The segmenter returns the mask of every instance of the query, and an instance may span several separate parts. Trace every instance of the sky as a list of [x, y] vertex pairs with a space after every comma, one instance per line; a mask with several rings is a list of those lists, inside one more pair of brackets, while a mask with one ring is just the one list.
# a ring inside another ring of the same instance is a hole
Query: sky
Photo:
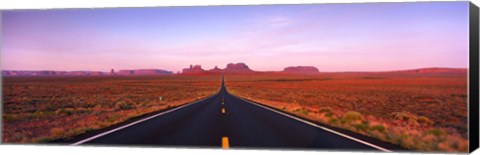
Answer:
[[163, 69], [176, 72], [193, 64], [200, 64], [206, 70], [214, 67], [225, 68], [227, 63], [245, 62], [251, 69], [258, 71], [279, 71], [288, 66], [315, 66], [321, 71], [381, 71], [436, 67], [468, 68], [468, 2], [423, 2], [421, 3], [377, 3], [286, 5], [228, 6], [176, 7], [79, 9], [27, 10], [10, 10], [2, 11], [0, 66], [2, 70], [52, 70], [73, 71], [80, 70], [103, 71], [126, 69]]

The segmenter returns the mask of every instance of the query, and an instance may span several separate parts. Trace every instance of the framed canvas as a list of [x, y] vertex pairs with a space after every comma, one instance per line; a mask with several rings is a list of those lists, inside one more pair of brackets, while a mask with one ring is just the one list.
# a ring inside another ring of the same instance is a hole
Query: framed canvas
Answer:
[[444, 2], [347, 3], [259, 5], [136, 7], [81, 9], [41, 9], [1, 10], [1, 43], [0, 60], [1, 76], [2, 144], [143, 147], [239, 149], [359, 151], [378, 152], [469, 153], [478, 148], [479, 134], [479, 8], [469, 1]]

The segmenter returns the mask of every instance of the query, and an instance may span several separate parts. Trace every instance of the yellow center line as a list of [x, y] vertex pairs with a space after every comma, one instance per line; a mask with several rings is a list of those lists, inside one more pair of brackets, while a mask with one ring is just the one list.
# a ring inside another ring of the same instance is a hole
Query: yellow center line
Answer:
[[222, 137], [222, 148], [224, 149], [228, 149], [229, 147], [229, 141], [228, 137]]
[[224, 113], [226, 112], [225, 108], [222, 108], [221, 112]]

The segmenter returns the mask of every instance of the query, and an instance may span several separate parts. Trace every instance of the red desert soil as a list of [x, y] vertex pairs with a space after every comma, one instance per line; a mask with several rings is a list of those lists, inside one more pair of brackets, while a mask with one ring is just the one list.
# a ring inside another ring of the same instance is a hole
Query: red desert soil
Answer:
[[423, 72], [395, 72], [373, 73], [322, 73], [314, 75], [299, 75], [274, 73], [268, 74], [230, 75], [225, 77], [228, 90], [235, 95], [265, 104], [276, 108], [314, 121], [333, 126], [343, 128], [411, 149], [422, 150], [430, 150], [457, 151], [464, 152], [468, 150], [467, 129], [467, 72], [446, 72], [433, 69]]
[[3, 77], [3, 141], [7, 143], [25, 143], [46, 141], [59, 138], [68, 138], [92, 130], [106, 127], [146, 113], [174, 107], [203, 98], [215, 93], [220, 87], [220, 76], [175, 76], [128, 76], [68, 77]]

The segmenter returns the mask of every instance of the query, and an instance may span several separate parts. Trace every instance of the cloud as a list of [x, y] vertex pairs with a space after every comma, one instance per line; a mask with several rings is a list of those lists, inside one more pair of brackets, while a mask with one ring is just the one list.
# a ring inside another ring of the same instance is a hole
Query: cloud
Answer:
[[266, 24], [271, 27], [274, 27], [275, 28], [287, 26], [294, 22], [292, 18], [285, 16], [274, 16], [276, 17], [272, 17], [266, 20], [265, 23]]

